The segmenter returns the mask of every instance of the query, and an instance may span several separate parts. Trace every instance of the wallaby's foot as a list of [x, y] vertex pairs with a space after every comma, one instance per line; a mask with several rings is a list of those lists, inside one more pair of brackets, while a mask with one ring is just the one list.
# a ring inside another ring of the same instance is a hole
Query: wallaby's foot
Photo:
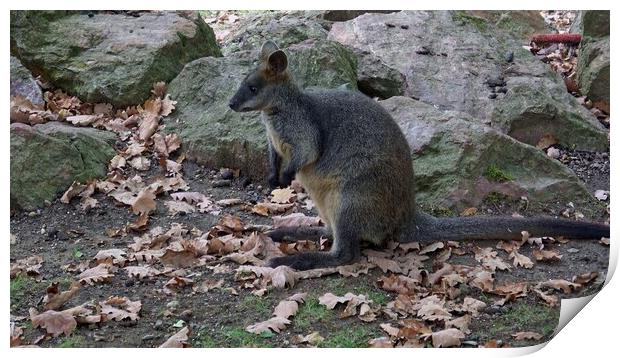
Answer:
[[295, 177], [295, 173], [293, 172], [285, 171], [282, 175], [279, 181], [279, 184], [284, 188], [290, 186]]
[[274, 268], [280, 266], [288, 266], [296, 270], [307, 270], [326, 267], [339, 266], [355, 262], [359, 257], [348, 256], [346, 257], [339, 257], [327, 252], [305, 252], [307, 253], [302, 253], [286, 256], [275, 257], [269, 260], [267, 266]]
[[279, 175], [270, 175], [268, 179], [268, 184], [271, 189], [275, 189], [279, 187], [280, 186], [280, 182], [278, 176]]
[[326, 227], [314, 226], [301, 226], [297, 227], [283, 227], [264, 233], [276, 242], [292, 242], [300, 240], [306, 240], [319, 241], [321, 237], [331, 238], [332, 234], [330, 229]]

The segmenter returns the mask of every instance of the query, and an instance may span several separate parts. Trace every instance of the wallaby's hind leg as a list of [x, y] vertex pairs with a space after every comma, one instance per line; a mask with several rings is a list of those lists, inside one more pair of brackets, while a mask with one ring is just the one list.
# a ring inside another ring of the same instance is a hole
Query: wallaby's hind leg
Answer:
[[332, 234], [331, 230], [327, 227], [313, 226], [301, 226], [297, 227], [281, 227], [265, 233], [275, 242], [289, 241], [292, 242], [300, 240], [307, 240], [318, 241], [322, 237], [326, 237], [331, 238]]
[[360, 236], [354, 228], [350, 227], [337, 227], [331, 252], [310, 252], [272, 258], [269, 262], [267, 266], [274, 267], [285, 265], [297, 270], [305, 270], [333, 266], [338, 266], [354, 262], [358, 260], [360, 256]]

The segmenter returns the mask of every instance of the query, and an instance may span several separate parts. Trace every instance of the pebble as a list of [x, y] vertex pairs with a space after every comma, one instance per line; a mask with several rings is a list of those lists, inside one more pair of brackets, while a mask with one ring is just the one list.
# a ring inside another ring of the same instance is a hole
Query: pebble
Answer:
[[552, 158], [555, 159], [556, 159], [560, 157], [560, 150], [556, 148], [552, 147], [551, 147], [547, 149], [547, 156]]
[[157, 337], [153, 334], [147, 334], [143, 336], [142, 339], [144, 341], [155, 339]]
[[215, 187], [230, 187], [231, 185], [231, 180], [226, 179], [222, 179], [220, 180], [216, 180], [212, 181], [212, 186]]
[[161, 329], [163, 326], [163, 321], [161, 320], [157, 320], [154, 325], [154, 328], [157, 329]]
[[188, 322], [190, 321], [193, 314], [192, 310], [188, 309], [181, 312], [179, 316], [183, 321]]
[[514, 58], [514, 53], [515, 52], [511, 51], [507, 53], [506, 52], [505, 58], [506, 62], [510, 63], [513, 62]]
[[219, 175], [221, 179], [227, 180], [231, 180], [234, 178], [234, 174], [232, 170], [227, 168], [224, 168], [220, 170], [220, 174]]
[[173, 309], [179, 306], [179, 301], [175, 300], [173, 300], [169, 302], [166, 305], [167, 308], [169, 308]]
[[574, 248], [571, 248], [567, 249], [567, 252], [572, 253], [576, 253], [580, 251], [579, 249]]

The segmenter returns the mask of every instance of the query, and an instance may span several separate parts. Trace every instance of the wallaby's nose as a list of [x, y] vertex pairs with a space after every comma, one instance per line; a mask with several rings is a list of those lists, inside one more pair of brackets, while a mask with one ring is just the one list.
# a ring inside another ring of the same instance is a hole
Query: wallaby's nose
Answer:
[[228, 104], [231, 109], [235, 111], [236, 111], [236, 105], [234, 101], [234, 100], [231, 99]]

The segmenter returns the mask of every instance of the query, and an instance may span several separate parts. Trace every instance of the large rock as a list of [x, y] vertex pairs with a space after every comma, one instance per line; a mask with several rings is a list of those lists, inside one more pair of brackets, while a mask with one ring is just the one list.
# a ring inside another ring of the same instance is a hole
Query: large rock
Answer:
[[91, 128], [80, 128], [57, 122], [48, 123], [31, 126], [20, 123], [12, 123], [10, 129], [10, 197], [11, 207], [29, 210], [42, 206], [45, 200], [51, 201], [60, 193], [67, 189], [74, 180], [84, 182], [90, 179], [105, 176], [108, 162], [116, 154], [112, 146], [116, 138], [116, 134]]
[[397, 10], [326, 10], [321, 13], [320, 17], [325, 20], [337, 22], [342, 21], [347, 21], [355, 18], [366, 13], [390, 13], [399, 11]]
[[92, 16], [75, 12], [11, 11], [11, 52], [21, 60], [24, 65], [32, 71], [43, 76], [57, 86], [87, 102], [107, 102], [119, 107], [141, 103], [148, 97], [153, 84], [158, 81], [170, 81], [178, 74], [186, 63], [200, 57], [220, 55], [213, 32], [198, 15], [187, 15], [171, 12], [144, 13], [137, 17], [120, 14], [97, 13]]
[[318, 15], [311, 11], [291, 11], [287, 12], [277, 11], [257, 14], [245, 19], [242, 24], [229, 34], [223, 38], [222, 52], [225, 56], [229, 56], [234, 53], [235, 56], [246, 55], [251, 51], [259, 49], [266, 40], [272, 40], [282, 48], [311, 39], [319, 40], [326, 39], [328, 32], [325, 25], [316, 19]]
[[572, 29], [582, 34], [582, 41], [580, 45], [577, 67], [577, 80], [581, 93], [590, 99], [595, 102], [602, 102], [598, 106], [604, 108], [609, 107], [610, 99], [610, 49], [609, 31], [610, 27], [609, 19], [610, 13], [608, 10], [603, 11], [597, 10], [586, 10], [580, 12]]
[[43, 95], [41, 89], [32, 75], [19, 61], [16, 57], [10, 56], [10, 96], [21, 96], [29, 100], [33, 104], [37, 106], [43, 106], [44, 104]]
[[[207, 57], [196, 60], [186, 65], [182, 72], [169, 84], [168, 91], [177, 104], [174, 112], [166, 120], [166, 131], [179, 133], [183, 140], [183, 149], [190, 159], [215, 167], [223, 166], [241, 169], [244, 174], [256, 179], [263, 180], [266, 174], [267, 152], [266, 133], [257, 113], [236, 113], [229, 109], [228, 103], [247, 73], [252, 70], [258, 57], [258, 48], [254, 51], [224, 58]], [[290, 70], [299, 86], [303, 88], [317, 87], [330, 88], [343, 87], [356, 89], [356, 75], [355, 58], [351, 51], [338, 43], [319, 40], [310, 40], [291, 46], [285, 51], [289, 54]]]
[[460, 211], [468, 207], [477, 206], [488, 196], [493, 193], [499, 193], [516, 198], [527, 196], [531, 205], [544, 204], [566, 204], [571, 201], [582, 210], [597, 209], [596, 202], [572, 171], [556, 161], [547, 157], [543, 151], [522, 143], [489, 127], [481, 124], [473, 118], [461, 112], [436, 110], [433, 106], [405, 97], [393, 97], [380, 103], [395, 119], [405, 134], [411, 148], [418, 193], [417, 198], [422, 205], [446, 207]]
[[406, 95], [446, 110], [455, 110], [467, 113], [477, 120], [533, 145], [546, 134], [551, 134], [566, 146], [589, 150], [607, 150], [609, 145], [606, 131], [591, 113], [583, 108], [566, 90], [562, 79], [543, 63], [522, 48], [523, 40], [517, 34], [523, 31], [506, 31], [481, 17], [457, 11], [404, 11], [390, 14], [364, 14], [350, 21], [334, 23], [328, 37], [358, 51], [367, 52], [379, 57], [386, 65], [401, 72], [405, 76], [407, 84]]

